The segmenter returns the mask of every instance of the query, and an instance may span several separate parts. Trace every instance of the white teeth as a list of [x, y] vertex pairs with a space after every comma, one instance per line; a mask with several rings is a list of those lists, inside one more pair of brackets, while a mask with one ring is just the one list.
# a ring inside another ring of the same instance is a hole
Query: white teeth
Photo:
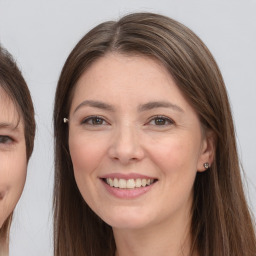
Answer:
[[114, 178], [114, 179], [113, 183], [114, 187], [119, 187], [119, 183], [117, 178]]
[[141, 180], [142, 179], [136, 179], [136, 187], [141, 187], [141, 182], [142, 184]]
[[119, 188], [126, 188], [126, 182], [127, 184], [126, 180], [122, 179], [120, 179], [119, 182]]
[[132, 179], [124, 180], [126, 179], [121, 179], [113, 178], [115, 179], [109, 178], [106, 179], [107, 184], [108, 184], [112, 187], [114, 187], [124, 189], [132, 189], [137, 188], [144, 187], [147, 185], [151, 185], [154, 181], [154, 179], [143, 179], [137, 178], [136, 180]]
[[131, 179], [127, 180], [126, 187], [128, 188], [132, 188], [130, 189], [135, 188], [135, 183], [134, 179]]
[[106, 179], [108, 180], [108, 184], [112, 187], [114, 186], [113, 180], [111, 179]]

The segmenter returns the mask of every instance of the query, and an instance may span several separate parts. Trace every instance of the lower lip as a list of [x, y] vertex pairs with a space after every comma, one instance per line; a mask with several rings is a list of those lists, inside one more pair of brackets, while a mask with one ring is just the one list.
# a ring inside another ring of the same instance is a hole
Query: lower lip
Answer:
[[153, 188], [153, 187], [155, 183], [152, 184], [148, 186], [138, 188], [130, 189], [123, 189], [112, 187], [106, 183], [102, 180], [102, 182], [108, 192], [114, 196], [118, 198], [125, 199], [133, 199], [138, 197], [146, 193]]

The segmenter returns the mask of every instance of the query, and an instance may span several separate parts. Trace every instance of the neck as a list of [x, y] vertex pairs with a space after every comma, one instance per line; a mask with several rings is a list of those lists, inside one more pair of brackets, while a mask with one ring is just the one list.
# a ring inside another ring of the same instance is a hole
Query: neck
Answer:
[[[127, 229], [113, 229], [116, 245], [117, 250], [116, 252], [116, 256], [153, 256], [157, 255], [166, 256], [191, 256], [191, 236], [190, 229], [191, 223], [191, 219], [188, 215], [186, 220], [184, 224], [184, 216], [177, 221], [176, 219], [175, 223], [167, 222], [161, 223], [142, 229], [131, 230]], [[193, 254], [195, 256], [198, 254]]]

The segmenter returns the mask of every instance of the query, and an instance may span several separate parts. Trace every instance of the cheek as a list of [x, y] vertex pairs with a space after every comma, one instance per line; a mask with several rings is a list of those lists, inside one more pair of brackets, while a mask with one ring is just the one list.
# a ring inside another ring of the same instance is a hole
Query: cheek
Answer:
[[195, 177], [197, 170], [197, 164], [199, 155], [200, 147], [200, 139], [195, 138], [187, 136], [180, 136], [172, 136], [168, 139], [163, 139], [162, 141], [158, 141], [158, 143], [154, 143], [155, 146], [150, 149], [151, 158], [155, 164], [160, 171], [162, 177], [172, 188], [177, 190], [181, 189], [185, 187], [189, 188], [193, 185]]
[[179, 169], [185, 166], [189, 165], [197, 167], [196, 166], [196, 165], [198, 158], [198, 150], [199, 150], [198, 146], [194, 143], [190, 141], [185, 141], [181, 139], [177, 138], [178, 139], [172, 139], [166, 140], [161, 143], [155, 143], [151, 150], [152, 154], [151, 155], [160, 166], [167, 166], [165, 167], [171, 166], [175, 167]]
[[88, 136], [81, 136], [73, 135], [75, 136], [70, 136], [69, 141], [69, 148], [74, 170], [75, 175], [80, 175], [84, 174], [84, 175], [92, 173], [97, 167], [101, 161], [102, 156], [103, 155], [103, 150], [102, 143], [97, 143], [97, 139], [88, 138]]
[[197, 170], [197, 165], [199, 145], [192, 137], [190, 142], [178, 137], [175, 138], [162, 140], [162, 143], [154, 143], [155, 146], [149, 149], [151, 158], [160, 176], [159, 191], [160, 189], [161, 198], [155, 198], [161, 206], [161, 210], [163, 214], [166, 213], [166, 215], [173, 214], [173, 212], [179, 212], [179, 209], [186, 209], [186, 212], [190, 210], [191, 202], [192, 190]]
[[27, 163], [25, 149], [17, 152], [7, 152], [1, 153], [0, 181], [0, 185], [1, 193], [4, 195], [0, 202], [0, 206], [1, 210], [0, 215], [1, 223], [5, 220], [13, 210], [17, 203], [20, 197], [23, 190], [26, 178], [27, 168]]
[[95, 191], [97, 184], [95, 184], [95, 180], [97, 180], [97, 171], [94, 170], [99, 169], [102, 164], [104, 158], [106, 154], [103, 145], [104, 144], [102, 140], [98, 143], [99, 140], [94, 137], [93, 138], [86, 136], [80, 136], [76, 134], [69, 136], [69, 148], [73, 166], [74, 174], [75, 179], [79, 190], [83, 198], [92, 209], [94, 209], [95, 201], [95, 195], [98, 193]]

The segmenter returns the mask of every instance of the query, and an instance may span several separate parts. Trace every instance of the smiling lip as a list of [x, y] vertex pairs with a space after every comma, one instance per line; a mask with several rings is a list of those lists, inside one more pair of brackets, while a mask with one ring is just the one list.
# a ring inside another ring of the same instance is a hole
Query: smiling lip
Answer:
[[104, 186], [108, 192], [118, 198], [125, 199], [131, 199], [136, 198], [144, 194], [153, 188], [154, 185], [158, 180], [152, 177], [147, 176], [139, 174], [127, 174], [114, 173], [106, 175], [105, 175], [101, 177], [100, 178]]
[[144, 179], [142, 178], [149, 179], [156, 179], [155, 177], [151, 177], [149, 176], [143, 175], [136, 173], [125, 174], [119, 173], [110, 173], [112, 174], [107, 174], [103, 176], [102, 176], [99, 178], [105, 179], [110, 178], [114, 179], [115, 178], [128, 180], [129, 179], [138, 179], [136, 178]]

